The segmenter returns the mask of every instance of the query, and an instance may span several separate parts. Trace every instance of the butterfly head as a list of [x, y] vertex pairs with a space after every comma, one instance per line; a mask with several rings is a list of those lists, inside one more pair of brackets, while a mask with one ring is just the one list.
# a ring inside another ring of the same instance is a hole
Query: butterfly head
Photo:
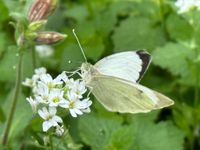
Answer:
[[82, 79], [86, 82], [87, 85], [89, 83], [93, 75], [97, 73], [97, 70], [93, 67], [94, 66], [89, 63], [83, 63], [81, 66], [81, 75]]

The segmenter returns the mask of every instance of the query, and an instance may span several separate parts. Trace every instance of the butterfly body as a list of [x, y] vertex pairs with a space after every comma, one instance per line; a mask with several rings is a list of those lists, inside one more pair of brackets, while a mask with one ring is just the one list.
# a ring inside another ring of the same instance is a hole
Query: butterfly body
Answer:
[[113, 112], [128, 113], [133, 113], [148, 112], [155, 109], [158, 109], [172, 105], [173, 101], [167, 97], [159, 93], [139, 84], [138, 82], [141, 78], [145, 72], [148, 67], [151, 60], [150, 55], [145, 51], [142, 50], [138, 51], [133, 51], [123, 52], [111, 55], [106, 57], [99, 61], [94, 65], [87, 63], [83, 63], [81, 67], [81, 74], [82, 78], [85, 82], [87, 87], [91, 88], [92, 93], [103, 106], [108, 110]]

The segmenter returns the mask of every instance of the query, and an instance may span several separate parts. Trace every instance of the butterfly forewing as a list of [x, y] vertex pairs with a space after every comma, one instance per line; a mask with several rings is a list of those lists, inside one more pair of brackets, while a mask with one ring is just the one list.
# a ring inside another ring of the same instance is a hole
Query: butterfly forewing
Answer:
[[144, 50], [141, 50], [137, 51], [133, 51], [123, 52], [115, 54], [108, 56], [97, 62], [94, 66], [101, 74], [115, 77], [127, 80], [135, 83], [135, 82], [139, 81], [145, 72], [148, 67], [151, 60], [151, 58], [149, 54], [145, 51]]

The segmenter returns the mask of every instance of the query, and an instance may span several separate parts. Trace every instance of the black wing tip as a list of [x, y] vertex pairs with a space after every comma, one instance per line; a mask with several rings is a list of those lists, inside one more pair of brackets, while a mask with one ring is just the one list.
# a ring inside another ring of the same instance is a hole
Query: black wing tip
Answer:
[[140, 75], [137, 81], [137, 82], [141, 79], [148, 67], [151, 61], [151, 55], [145, 50], [140, 50], [136, 51], [136, 52], [142, 61], [142, 68], [140, 72]]

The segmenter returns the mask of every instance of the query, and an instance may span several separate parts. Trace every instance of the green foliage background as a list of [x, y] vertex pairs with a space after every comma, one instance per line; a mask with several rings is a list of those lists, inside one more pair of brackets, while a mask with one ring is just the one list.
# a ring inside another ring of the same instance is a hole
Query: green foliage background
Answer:
[[[60, 0], [59, 7], [49, 20], [46, 29], [63, 33], [68, 34], [68, 38], [63, 42], [54, 46], [55, 51], [53, 57], [42, 59], [37, 56], [37, 67], [45, 66], [52, 75], [56, 75], [60, 73], [64, 70], [74, 70], [78, 68], [84, 60], [79, 48], [72, 33], [72, 29], [75, 28], [83, 47], [90, 62], [94, 63], [103, 57], [113, 53], [128, 50], [147, 49], [152, 55], [153, 61], [149, 69], [141, 82], [142, 84], [166, 95], [175, 101], [175, 105], [169, 108], [164, 109], [145, 114], [138, 114], [136, 115], [112, 113], [108, 112], [93, 98], [92, 112], [76, 118], [72, 118], [66, 113], [64, 124], [69, 130], [63, 138], [53, 137], [55, 149], [65, 149], [74, 150], [74, 149], [111, 150], [196, 150], [200, 149], [200, 99], [199, 95], [200, 79], [200, 13], [195, 10], [182, 15], [178, 15], [173, 0], [76, 0]], [[16, 55], [17, 49], [14, 37], [14, 28], [8, 23], [14, 20], [11, 17], [13, 12], [25, 13], [31, 0], [0, 0], [0, 110], [0, 134], [2, 134], [10, 106], [10, 102], [15, 79], [15, 67], [18, 58]], [[9, 143], [11, 149], [45, 149], [43, 139], [44, 135], [41, 128], [42, 122], [38, 116], [33, 116], [32, 110], [25, 99], [30, 93], [26, 88], [23, 88], [20, 97], [12, 126]], [[31, 50], [27, 49], [23, 62], [23, 78], [32, 76], [33, 70], [31, 55]], [[72, 63], [68, 63], [69, 59]]]

